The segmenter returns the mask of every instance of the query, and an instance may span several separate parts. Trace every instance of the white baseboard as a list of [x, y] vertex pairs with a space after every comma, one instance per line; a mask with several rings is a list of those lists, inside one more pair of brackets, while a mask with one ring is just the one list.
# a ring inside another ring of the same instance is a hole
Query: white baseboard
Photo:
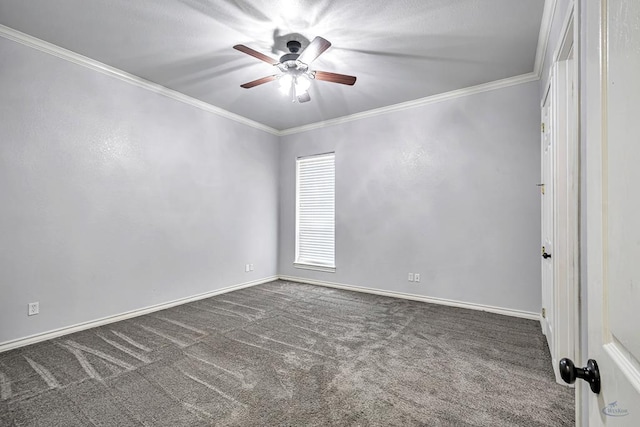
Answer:
[[458, 301], [433, 297], [370, 288], [289, 276], [273, 276], [269, 277], [239, 284], [208, 292], [163, 303], [118, 314], [49, 331], [5, 342], [0, 343], [0, 353], [6, 351], [88, 329], [151, 313], [176, 306], [237, 290], [269, 282], [278, 279], [365, 293], [437, 304], [488, 312], [504, 315], [540, 321], [540, 314], [519, 310]]
[[539, 321], [540, 317], [538, 313], [473, 303], [452, 300], [406, 293], [397, 292], [344, 284], [316, 280], [304, 278], [280, 275], [278, 278], [282, 280], [310, 284], [365, 293], [424, 302], [455, 307], [489, 312], [509, 316]]
[[277, 275], [265, 278], [230, 286], [220, 289], [200, 294], [142, 308], [115, 315], [73, 325], [13, 340], [0, 343], [0, 353], [6, 351], [69, 334], [115, 322], [136, 317], [180, 305], [207, 298], [217, 295], [277, 280]]

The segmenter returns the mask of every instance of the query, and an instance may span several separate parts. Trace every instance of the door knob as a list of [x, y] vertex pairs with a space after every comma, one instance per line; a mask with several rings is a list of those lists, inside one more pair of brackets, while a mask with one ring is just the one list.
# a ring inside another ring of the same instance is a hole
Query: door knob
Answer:
[[559, 361], [559, 371], [562, 378], [567, 384], [573, 384], [577, 378], [581, 378], [589, 383], [591, 389], [595, 394], [599, 394], [601, 386], [598, 366], [595, 360], [589, 359], [585, 368], [576, 368], [572, 360], [564, 358]]

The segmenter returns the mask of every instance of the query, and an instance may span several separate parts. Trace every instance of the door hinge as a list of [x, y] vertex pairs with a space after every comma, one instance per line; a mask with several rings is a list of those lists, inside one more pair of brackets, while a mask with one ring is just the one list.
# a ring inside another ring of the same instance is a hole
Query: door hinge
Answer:
[[541, 132], [544, 133], [545, 131], [545, 124], [543, 121], [541, 124]]
[[542, 308], [541, 312], [542, 318], [546, 318], [546, 309], [544, 308]]

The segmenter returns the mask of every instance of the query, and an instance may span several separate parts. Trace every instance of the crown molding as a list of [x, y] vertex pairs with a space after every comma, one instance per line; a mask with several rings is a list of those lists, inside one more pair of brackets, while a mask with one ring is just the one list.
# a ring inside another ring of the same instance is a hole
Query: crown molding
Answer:
[[280, 132], [273, 128], [197, 99], [113, 67], [66, 49], [0, 24], [0, 37], [5, 38], [90, 69], [167, 97], [183, 103], [217, 115], [243, 124], [274, 135], [279, 136]]
[[279, 130], [223, 109], [118, 69], [3, 25], [0, 25], [0, 36], [93, 70], [192, 106], [280, 137], [385, 114], [419, 107], [448, 100], [499, 89], [535, 81], [540, 79], [549, 40], [552, 23], [556, 10], [557, 0], [545, 0], [541, 25], [539, 35], [533, 72], [422, 98], [323, 121], [286, 129]]
[[280, 136], [284, 136], [308, 131], [316, 129], [385, 114], [419, 107], [431, 104], [471, 95], [495, 90], [539, 80], [540, 76], [532, 72], [517, 76], [443, 93], [401, 103], [357, 113], [325, 121], [313, 123], [297, 127], [286, 129], [279, 132]]
[[366, 111], [325, 121], [318, 122], [279, 131], [279, 136], [285, 136], [361, 119], [375, 116], [395, 111], [399, 111], [448, 100], [525, 83], [540, 80], [542, 73], [553, 21], [557, 7], [557, 0], [545, 0], [537, 45], [533, 72], [509, 78], [431, 96], [376, 109]]
[[544, 63], [549, 41], [553, 21], [557, 7], [557, 0], [545, 0], [538, 40], [534, 68], [534, 73], [540, 78], [542, 74]]

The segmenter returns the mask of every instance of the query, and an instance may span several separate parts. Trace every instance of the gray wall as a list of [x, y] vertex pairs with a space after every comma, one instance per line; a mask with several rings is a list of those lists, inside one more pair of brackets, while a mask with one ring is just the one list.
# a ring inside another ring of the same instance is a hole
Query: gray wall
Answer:
[[[540, 308], [538, 179], [539, 173], [537, 83], [530, 83], [289, 136], [278, 138], [0, 37], [0, 234], [0, 343], [278, 274], [384, 289], [537, 312]], [[296, 156], [336, 150], [337, 156], [337, 272], [333, 274], [293, 269], [294, 167]], [[27, 302], [40, 301], [40, 315], [27, 318]], [[406, 282], [408, 271], [422, 274], [421, 284]], [[244, 273], [244, 263], [254, 263], [255, 272]]]
[[[278, 138], [2, 38], [0, 38], [0, 305], [0, 343], [38, 333], [189, 296], [277, 274], [277, 194]], [[40, 301], [40, 315], [27, 318], [27, 302]], [[244, 273], [244, 263], [255, 263], [255, 272]]]
[[[540, 230], [539, 192], [535, 185], [540, 178], [538, 81], [520, 85], [282, 137], [280, 154], [280, 187], [279, 274], [456, 300], [535, 312], [539, 312], [541, 303], [539, 250]], [[336, 273], [327, 273], [294, 268], [295, 157], [336, 151]], [[407, 272], [421, 273], [421, 284], [407, 282]]]

